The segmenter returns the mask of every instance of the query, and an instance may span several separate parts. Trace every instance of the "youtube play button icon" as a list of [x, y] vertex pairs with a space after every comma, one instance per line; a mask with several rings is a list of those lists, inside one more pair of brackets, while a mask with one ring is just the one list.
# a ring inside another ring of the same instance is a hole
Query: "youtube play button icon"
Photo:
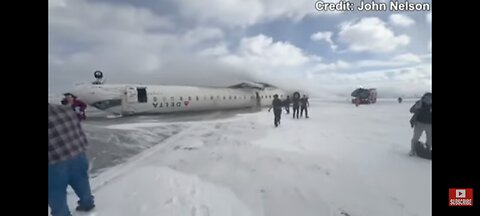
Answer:
[[456, 198], [464, 198], [466, 197], [466, 193], [465, 190], [459, 189], [457, 189], [456, 192]]

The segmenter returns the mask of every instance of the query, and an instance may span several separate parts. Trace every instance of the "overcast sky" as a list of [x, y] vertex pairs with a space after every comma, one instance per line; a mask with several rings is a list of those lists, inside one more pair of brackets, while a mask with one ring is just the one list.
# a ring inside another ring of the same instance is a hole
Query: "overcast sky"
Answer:
[[326, 13], [315, 10], [315, 0], [96, 0], [49, 0], [49, 94], [65, 92], [76, 83], [92, 81], [94, 70], [102, 70], [108, 83], [176, 84], [224, 86], [247, 80], [268, 82], [281, 87], [307, 90], [311, 95], [348, 94], [356, 87], [376, 87], [380, 95], [389, 96], [420, 94], [431, 90], [431, 12], [330, 12]]

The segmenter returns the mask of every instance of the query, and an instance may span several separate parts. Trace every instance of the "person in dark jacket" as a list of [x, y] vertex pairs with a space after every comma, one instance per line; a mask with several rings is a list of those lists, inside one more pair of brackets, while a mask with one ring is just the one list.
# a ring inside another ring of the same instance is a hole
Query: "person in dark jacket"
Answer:
[[[64, 105], [67, 105], [71, 106], [74, 111], [75, 111], [77, 115], [80, 120], [85, 120], [86, 118], [85, 111], [87, 107], [87, 104], [80, 100], [74, 95], [70, 93], [65, 93], [64, 96], [65, 96], [64, 101], [65, 99], [67, 103]], [[62, 99], [62, 104], [64, 104], [64, 102]]]
[[298, 120], [299, 116], [299, 112], [300, 100], [300, 94], [297, 92], [296, 91], [293, 95], [292, 103], [293, 113], [293, 118], [295, 118], [295, 116]]
[[414, 132], [413, 137], [411, 141], [411, 149], [409, 155], [415, 155], [415, 148], [416, 144], [419, 140], [424, 130], [426, 134], [426, 141], [427, 149], [431, 150], [432, 144], [432, 93], [425, 93], [420, 100], [415, 103], [410, 109], [410, 112], [414, 114], [414, 115], [410, 121], [414, 128]]
[[290, 96], [287, 95], [287, 98], [283, 101], [285, 109], [287, 114], [289, 114], [290, 110], [290, 105], [291, 103]]
[[274, 113], [274, 124], [276, 128], [280, 123], [281, 116], [283, 104], [281, 100], [279, 99], [277, 93], [276, 95], [275, 93], [274, 98], [272, 101], [272, 106], [267, 110], [270, 111], [273, 107]]
[[399, 97], [398, 99], [398, 103], [402, 103], [403, 100], [402, 97]]
[[309, 118], [308, 115], [308, 111], [307, 106], [309, 106], [308, 97], [307, 99], [306, 95], [302, 95], [304, 96], [300, 99], [300, 108], [301, 106], [300, 117], [304, 116], [303, 115], [304, 110], [305, 112], [305, 117], [308, 118]]
[[82, 129], [80, 122], [76, 114], [71, 108], [60, 105], [53, 105], [49, 103], [48, 114], [48, 206], [50, 207], [52, 216], [71, 216], [67, 201], [67, 187], [70, 185], [79, 199], [76, 210], [85, 212], [91, 210], [95, 207], [94, 200], [90, 186], [88, 172], [89, 163], [86, 154], [88, 142], [85, 134]]

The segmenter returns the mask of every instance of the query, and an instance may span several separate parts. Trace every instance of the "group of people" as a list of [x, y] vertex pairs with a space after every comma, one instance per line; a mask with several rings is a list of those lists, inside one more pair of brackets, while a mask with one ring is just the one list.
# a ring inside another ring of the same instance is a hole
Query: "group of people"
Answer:
[[299, 119], [299, 116], [303, 118], [303, 114], [305, 111], [305, 117], [308, 118], [308, 111], [309, 103], [308, 98], [305, 94], [304, 96], [300, 98], [300, 94], [296, 91], [293, 95], [293, 99], [290, 99], [290, 96], [286, 96], [288, 97], [283, 101], [279, 99], [277, 94], [274, 95], [274, 99], [272, 100], [272, 104], [270, 108], [267, 110], [270, 111], [273, 107], [274, 113], [274, 124], [277, 128], [280, 123], [281, 116], [283, 107], [288, 115], [290, 112], [290, 106], [292, 103], [293, 113], [293, 118], [295, 118]]
[[82, 129], [81, 121], [86, 119], [85, 112], [87, 105], [83, 102], [77, 99], [73, 94], [67, 93], [61, 103], [63, 105], [57, 104], [49, 104], [48, 114], [48, 135], [49, 139], [48, 144], [48, 204], [50, 208], [52, 216], [72, 216], [67, 203], [67, 187], [70, 185], [79, 199], [76, 211], [85, 212], [91, 211], [95, 207], [94, 198], [91, 191], [88, 172], [89, 168], [89, 163], [86, 154], [86, 150], [88, 143], [86, 136]]
[[[426, 134], [426, 149], [431, 151], [432, 145], [432, 93], [428, 92], [423, 95], [421, 99], [414, 104], [411, 108], [410, 111], [413, 115], [410, 121], [412, 128], [414, 128], [413, 137], [411, 141], [411, 149], [408, 155], [412, 156], [417, 154], [416, 148], [419, 143], [419, 139], [424, 131]], [[299, 118], [299, 107], [300, 109], [300, 117], [302, 117], [305, 110], [305, 117], [308, 118], [308, 111], [307, 107], [309, 106], [308, 98], [304, 94], [302, 98], [300, 98], [300, 93], [296, 92], [293, 95], [293, 100], [291, 100], [289, 95], [283, 102], [279, 99], [277, 94], [275, 94], [273, 99], [272, 104], [268, 111], [270, 111], [273, 107], [274, 113], [274, 124], [276, 128], [280, 123], [282, 111], [282, 108], [285, 108], [287, 114], [291, 113], [290, 112], [290, 104], [293, 104], [293, 118]], [[401, 103], [402, 101], [402, 97], [397, 100]]]

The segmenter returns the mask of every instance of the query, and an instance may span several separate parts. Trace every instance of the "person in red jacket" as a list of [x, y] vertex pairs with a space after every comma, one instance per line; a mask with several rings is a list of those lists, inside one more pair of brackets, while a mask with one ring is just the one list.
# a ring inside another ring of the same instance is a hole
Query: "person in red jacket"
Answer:
[[70, 93], [66, 93], [64, 94], [65, 98], [64, 100], [67, 102], [65, 105], [71, 106], [74, 111], [75, 111], [77, 115], [80, 120], [85, 120], [86, 118], [85, 111], [87, 107], [87, 104], [80, 100], [74, 95]]

